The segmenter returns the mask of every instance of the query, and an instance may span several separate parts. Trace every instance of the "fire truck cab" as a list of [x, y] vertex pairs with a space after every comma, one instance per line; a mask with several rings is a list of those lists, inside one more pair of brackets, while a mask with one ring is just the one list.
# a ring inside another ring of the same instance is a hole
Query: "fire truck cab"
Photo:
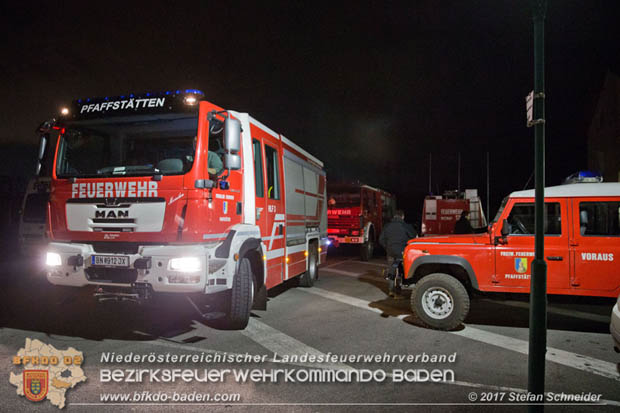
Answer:
[[[514, 192], [504, 200], [494, 220], [484, 234], [459, 235], [428, 237], [410, 240], [404, 252], [405, 284], [413, 285], [411, 306], [421, 320], [431, 327], [442, 329], [451, 329], [459, 325], [467, 316], [470, 304], [469, 295], [472, 291], [513, 293], [529, 293], [532, 262], [534, 255], [534, 190]], [[547, 293], [554, 294], [611, 297], [617, 297], [620, 291], [620, 183], [571, 183], [546, 188], [544, 212], [545, 220], [545, 259], [547, 263]]]
[[326, 180], [322, 162], [286, 138], [245, 113], [224, 109], [205, 100], [199, 90], [177, 90], [164, 92], [78, 100], [63, 110], [61, 119], [50, 124], [60, 131], [53, 170], [47, 217], [51, 242], [47, 250], [48, 281], [53, 284], [76, 287], [95, 286], [95, 296], [101, 299], [128, 299], [141, 301], [159, 292], [192, 295], [228, 294], [226, 320], [230, 328], [245, 328], [252, 306], [264, 309], [266, 305], [266, 290], [294, 277], [301, 276], [301, 285], [311, 286], [318, 277], [318, 266], [326, 258], [327, 222], [325, 196]]
[[367, 261], [372, 258], [375, 246], [384, 224], [391, 220], [396, 210], [396, 201], [393, 195], [380, 189], [358, 183], [329, 183], [328, 188], [328, 233], [331, 244], [336, 248], [341, 244], [356, 244], [360, 246], [360, 255], [362, 260]]

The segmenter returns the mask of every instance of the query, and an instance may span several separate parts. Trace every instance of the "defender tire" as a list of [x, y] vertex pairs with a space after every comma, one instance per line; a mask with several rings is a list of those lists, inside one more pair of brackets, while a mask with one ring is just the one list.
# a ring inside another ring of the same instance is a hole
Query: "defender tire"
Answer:
[[441, 330], [451, 330], [459, 326], [465, 319], [469, 311], [470, 305], [470, 300], [466, 289], [460, 281], [448, 274], [440, 273], [434, 273], [426, 276], [417, 282], [411, 295], [411, 307], [421, 321], [429, 327]]
[[300, 277], [299, 284], [302, 287], [313, 287], [314, 283], [318, 278], [318, 253], [316, 245], [312, 245], [309, 252], [308, 259], [308, 268], [306, 272]]
[[226, 320], [226, 326], [230, 329], [244, 329], [248, 324], [255, 292], [254, 278], [250, 261], [246, 256], [240, 260], [238, 270], [233, 281], [233, 285], [230, 298], [230, 306]]
[[373, 241], [370, 237], [367, 241], [360, 246], [360, 256], [362, 261], [368, 261], [373, 258], [374, 247], [374, 243]]

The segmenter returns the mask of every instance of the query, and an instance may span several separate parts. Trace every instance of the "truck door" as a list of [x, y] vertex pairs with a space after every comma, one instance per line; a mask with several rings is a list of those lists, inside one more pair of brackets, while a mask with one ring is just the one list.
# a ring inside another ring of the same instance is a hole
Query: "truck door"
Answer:
[[[531, 275], [532, 262], [534, 258], [535, 206], [533, 200], [529, 201], [514, 201], [507, 215], [503, 214], [511, 225], [511, 233], [507, 236], [505, 244], [501, 244], [496, 247], [496, 284], [503, 287], [512, 287], [529, 291]], [[548, 289], [569, 289], [568, 217], [566, 200], [561, 198], [556, 200], [550, 199], [545, 201], [545, 236], [544, 245], [547, 264], [547, 283]]]
[[265, 204], [266, 209], [265, 214], [267, 232], [263, 234], [263, 240], [267, 247], [267, 287], [269, 288], [282, 282], [283, 278], [284, 260], [284, 248], [286, 239], [285, 226], [285, 215], [283, 195], [282, 172], [281, 155], [279, 147], [279, 142], [270, 137], [264, 139], [265, 173], [266, 171], [265, 187], [266, 191]]
[[620, 288], [620, 200], [611, 200], [603, 198], [597, 199], [573, 199], [571, 215], [573, 223], [573, 231], [570, 245], [572, 265], [571, 287], [583, 290], [597, 290], [606, 295]]

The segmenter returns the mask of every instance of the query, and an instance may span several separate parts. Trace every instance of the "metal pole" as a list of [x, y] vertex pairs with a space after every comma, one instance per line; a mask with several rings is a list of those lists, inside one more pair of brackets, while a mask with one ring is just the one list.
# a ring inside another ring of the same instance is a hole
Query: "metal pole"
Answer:
[[[532, 265], [532, 271], [530, 293], [529, 337], [528, 378], [528, 391], [544, 399], [546, 338], [547, 328], [546, 308], [547, 304], [546, 285], [547, 267], [544, 257], [544, 204], [545, 162], [545, 138], [544, 83], [544, 22], [546, 10], [546, 0], [533, 0], [534, 42], [534, 100], [535, 154], [535, 255]], [[529, 412], [540, 412], [544, 410], [544, 405], [529, 405]]]
[[486, 201], [486, 202], [487, 224], [491, 218], [490, 215], [490, 177], [489, 172], [490, 168], [489, 166], [490, 162], [489, 157], [489, 153], [488, 150], [486, 154], [487, 166], [486, 176], [487, 180]]
[[432, 178], [432, 152], [430, 152], [429, 155], [429, 188], [428, 190], [429, 196], [432, 192], [432, 188], [431, 184]]
[[457, 176], [458, 174], [457, 183], [457, 197], [460, 192], [460, 182], [461, 164], [461, 154], [462, 153], [458, 152], [458, 171]]

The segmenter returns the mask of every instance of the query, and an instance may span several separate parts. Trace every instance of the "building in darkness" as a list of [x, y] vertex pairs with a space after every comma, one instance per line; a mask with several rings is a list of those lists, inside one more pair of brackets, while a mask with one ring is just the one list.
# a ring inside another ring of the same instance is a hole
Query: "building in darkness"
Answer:
[[620, 77], [617, 75], [608, 71], [603, 84], [588, 132], [588, 165], [589, 169], [599, 171], [603, 176], [605, 182], [616, 182], [620, 181]]

